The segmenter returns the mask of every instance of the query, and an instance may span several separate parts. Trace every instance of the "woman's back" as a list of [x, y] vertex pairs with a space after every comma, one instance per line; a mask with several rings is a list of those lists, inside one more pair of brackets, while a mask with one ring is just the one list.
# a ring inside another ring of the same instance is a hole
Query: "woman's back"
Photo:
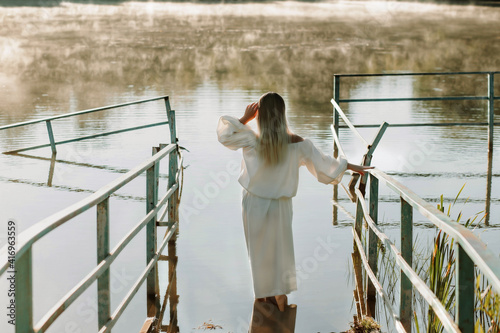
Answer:
[[266, 162], [260, 155], [258, 151], [259, 138], [250, 127], [242, 124], [236, 118], [229, 116], [224, 116], [220, 118], [217, 130], [219, 141], [227, 147], [235, 150], [239, 148], [243, 149], [242, 171], [238, 180], [247, 191], [262, 198], [277, 199], [284, 197], [290, 198], [296, 195], [298, 185], [299, 167], [305, 164], [308, 169], [321, 183], [338, 183], [347, 166], [347, 161], [343, 159], [337, 160], [330, 156], [325, 155], [315, 147], [312, 142], [297, 135], [291, 135], [291, 143], [283, 147], [287, 151], [283, 154], [284, 159], [274, 165]]

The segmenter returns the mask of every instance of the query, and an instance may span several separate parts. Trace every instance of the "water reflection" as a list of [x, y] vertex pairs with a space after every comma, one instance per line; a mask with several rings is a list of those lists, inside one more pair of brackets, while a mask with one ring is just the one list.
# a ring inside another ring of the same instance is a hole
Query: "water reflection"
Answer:
[[[177, 308], [179, 301], [179, 296], [177, 293], [177, 265], [178, 259], [176, 245], [178, 234], [177, 230], [176, 233], [168, 243], [168, 256], [160, 256], [160, 261], [168, 261], [168, 284], [163, 299], [158, 321], [160, 324], [161, 332], [171, 333], [175, 333], [179, 332], [179, 329], [177, 315]], [[165, 315], [168, 303], [168, 316]], [[166, 321], [168, 321], [167, 326], [162, 323]]]
[[297, 306], [294, 304], [286, 305], [285, 311], [281, 312], [276, 305], [268, 301], [263, 302], [255, 300], [253, 307], [252, 317], [249, 329], [249, 333], [291, 333], [295, 332], [295, 324], [297, 312]]

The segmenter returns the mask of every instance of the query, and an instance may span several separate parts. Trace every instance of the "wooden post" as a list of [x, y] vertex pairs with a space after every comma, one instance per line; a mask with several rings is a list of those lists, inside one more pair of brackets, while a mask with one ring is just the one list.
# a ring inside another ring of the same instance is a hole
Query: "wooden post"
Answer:
[[52, 184], [55, 167], [56, 158], [56, 154], [53, 153], [51, 157], [51, 161], [49, 169], [49, 173], [47, 182], [47, 186], [52, 187]]
[[168, 288], [170, 288], [169, 295], [168, 294], [169, 302], [169, 312], [170, 316], [169, 325], [169, 333], [175, 333], [179, 332], [177, 317], [177, 307], [179, 299], [179, 295], [177, 295], [177, 275], [176, 271], [178, 259], [178, 257], [176, 254], [176, 235], [172, 235], [174, 236], [169, 240], [168, 245], [168, 255], [169, 259], [168, 263], [169, 267], [169, 275]]
[[49, 138], [52, 152], [53, 155], [57, 153], [56, 146], [53, 134], [52, 126], [51, 125], [51, 121], [49, 120], [47, 120], [46, 123]]
[[474, 279], [474, 264], [466, 252], [465, 252], [460, 244], [458, 244], [458, 251], [456, 273], [457, 284], [456, 293], [457, 293], [456, 300], [456, 321], [459, 327], [462, 332], [474, 332], [474, 318], [475, 296], [474, 290], [475, 286]]
[[[333, 93], [333, 97], [336, 102], [339, 103], [340, 95], [340, 77], [334, 74], [333, 81], [333, 86], [334, 88]], [[335, 107], [333, 109], [333, 124], [335, 133], [339, 138], [339, 114]], [[338, 225], [338, 207], [335, 205], [333, 205], [332, 220], [333, 225]], [[336, 203], [338, 200], [338, 185], [333, 185], [333, 199]], [[339, 154], [339, 150], [334, 140], [334, 158], [338, 158]]]
[[[401, 197], [401, 252], [403, 259], [407, 262], [410, 267], [412, 267], [412, 251], [413, 247], [412, 236], [412, 219], [413, 221], [412, 206]], [[409, 278], [401, 270], [400, 289], [400, 320], [407, 333], [411, 333], [411, 320], [413, 315], [412, 306], [412, 284]]]
[[[370, 183], [369, 214], [373, 221], [377, 224], [378, 222], [378, 179], [374, 176], [370, 174]], [[378, 237], [371, 228], [369, 228], [368, 251], [368, 262], [370, 267], [375, 275], [377, 275], [377, 269], [378, 253], [377, 249], [378, 245]], [[376, 289], [371, 281], [367, 275], [367, 310], [368, 315], [374, 318], [375, 317], [376, 295]]]
[[360, 200], [360, 199], [358, 196], [356, 202], [357, 205], [355, 219], [355, 231], [359, 238], [361, 239], [362, 222], [363, 222], [364, 215]]
[[[157, 265], [154, 266], [148, 275], [146, 284], [147, 294], [147, 317], [158, 317], [160, 309], [159, 302], [159, 290], [157, 290], [156, 275], [157, 277]], [[146, 213], [148, 213], [156, 207], [158, 200], [157, 171], [156, 170], [158, 166], [155, 162], [147, 171]], [[147, 223], [146, 230], [146, 263], [149, 263], [156, 253], [157, 234], [156, 221], [156, 215]], [[153, 147], [153, 155], [157, 153], [159, 149], [158, 147]]]
[[485, 215], [486, 213], [485, 222], [486, 227], [489, 225], [490, 215], [491, 188], [492, 176], [491, 170], [492, 166], [493, 155], [494, 139], [494, 77], [494, 73], [490, 72], [488, 75], [488, 163], [487, 186], [486, 200]]
[[[176, 176], [178, 169], [178, 146], [177, 149], [171, 152], [169, 156], [169, 173], [168, 188], [171, 188], [176, 182]], [[177, 204], [179, 191], [179, 187], [169, 199], [168, 204], [168, 221], [172, 223], [179, 220], [178, 215]], [[170, 131], [171, 143], [177, 144], [176, 128], [175, 117], [175, 110], [170, 110], [168, 114], [169, 116], [169, 123]], [[172, 237], [176, 237], [178, 230], [177, 228], [176, 234]]]
[[31, 247], [23, 253], [20, 257], [16, 258], [15, 263], [15, 269], [16, 273], [8, 273], [12, 270], [8, 270], [6, 274], [15, 274], [15, 287], [16, 291], [15, 295], [16, 305], [16, 321], [15, 333], [30, 333], [34, 332], [33, 325], [33, 300], [32, 277], [32, 249]]
[[[97, 265], [109, 255], [109, 196], [97, 205]], [[98, 293], [98, 326], [99, 330], [104, 326], [111, 317], [110, 300], [110, 271], [108, 268], [98, 279], [97, 283]]]

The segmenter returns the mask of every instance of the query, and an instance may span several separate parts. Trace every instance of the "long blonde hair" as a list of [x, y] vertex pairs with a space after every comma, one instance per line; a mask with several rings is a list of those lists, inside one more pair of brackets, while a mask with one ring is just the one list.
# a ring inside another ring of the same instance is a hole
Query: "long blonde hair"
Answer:
[[260, 135], [258, 142], [257, 149], [259, 155], [267, 165], [277, 165], [285, 159], [287, 151], [287, 144], [290, 143], [290, 136], [285, 111], [285, 104], [283, 99], [279, 94], [272, 92], [268, 92], [259, 99], [258, 106], [259, 106], [257, 119]]

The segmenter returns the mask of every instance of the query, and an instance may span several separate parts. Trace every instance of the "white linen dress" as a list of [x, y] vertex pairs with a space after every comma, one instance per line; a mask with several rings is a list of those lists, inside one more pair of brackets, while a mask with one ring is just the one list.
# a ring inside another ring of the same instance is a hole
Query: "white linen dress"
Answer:
[[222, 116], [219, 120], [217, 130], [218, 140], [225, 146], [233, 150], [242, 148], [243, 156], [239, 181], [243, 188], [242, 201], [242, 214], [247, 248], [251, 267], [255, 297], [260, 298], [277, 295], [286, 294], [297, 289], [296, 275], [292, 229], [292, 199], [296, 194], [298, 185], [299, 167], [303, 165], [321, 182], [327, 184], [336, 184], [340, 182], [347, 167], [347, 160], [343, 158], [336, 159], [322, 153], [308, 138], [300, 142], [287, 144], [288, 153], [285, 161], [275, 166], [268, 166], [263, 163], [256, 152], [257, 134], [247, 125], [242, 124], [237, 118], [230, 116]]

